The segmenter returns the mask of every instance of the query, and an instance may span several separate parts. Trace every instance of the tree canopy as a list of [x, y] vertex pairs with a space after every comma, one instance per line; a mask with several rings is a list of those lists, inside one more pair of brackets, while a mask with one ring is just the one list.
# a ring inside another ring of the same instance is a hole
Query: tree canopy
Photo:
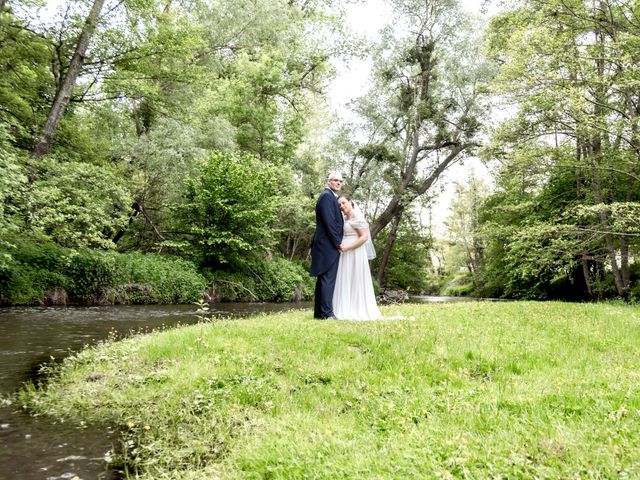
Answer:
[[[153, 253], [185, 257], [212, 274], [233, 275], [248, 271], [277, 276], [272, 269], [308, 263], [314, 225], [313, 204], [330, 168], [341, 170], [347, 181], [345, 186], [369, 217], [379, 257], [372, 263], [380, 287], [428, 290], [434, 249], [442, 246], [422, 219], [452, 166], [478, 155], [490, 166], [493, 179], [472, 178], [458, 185], [448, 222], [451, 263], [438, 276], [463, 268], [475, 294], [512, 297], [585, 299], [610, 297], [635, 298], [640, 294], [637, 284], [639, 164], [639, 8], [635, 1], [523, 0], [506, 5], [485, 24], [452, 0], [388, 0], [392, 15], [373, 46], [352, 34], [346, 21], [347, 2], [278, 0], [200, 1], [72, 0], [54, 5], [26, 0], [3, 0], [0, 11], [0, 270], [11, 264], [12, 248], [26, 239], [52, 241], [61, 248]], [[354, 100], [351, 120], [341, 122], [327, 110], [327, 90], [337, 60], [357, 56], [371, 59], [370, 89]]]

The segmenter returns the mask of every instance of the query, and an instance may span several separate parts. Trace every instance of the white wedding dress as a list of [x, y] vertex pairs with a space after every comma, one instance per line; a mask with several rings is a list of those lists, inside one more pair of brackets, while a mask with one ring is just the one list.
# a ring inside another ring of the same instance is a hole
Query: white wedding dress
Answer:
[[[344, 252], [340, 257], [333, 299], [333, 308], [335, 316], [339, 319], [350, 320], [375, 320], [383, 318], [376, 302], [366, 248], [364, 244], [355, 249]], [[346, 244], [356, 241], [358, 237], [355, 228], [368, 228], [367, 221], [357, 218], [345, 221], [342, 243]]]

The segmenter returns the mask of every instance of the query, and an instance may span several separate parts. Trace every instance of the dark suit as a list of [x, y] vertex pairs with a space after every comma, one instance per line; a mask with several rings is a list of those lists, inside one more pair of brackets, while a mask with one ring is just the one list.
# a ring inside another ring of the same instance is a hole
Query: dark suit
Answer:
[[316, 204], [316, 228], [313, 240], [311, 254], [312, 254], [311, 275], [317, 276], [314, 301], [314, 318], [326, 318], [334, 316], [332, 302], [340, 254], [338, 248], [342, 240], [343, 232], [343, 218], [336, 198], [331, 188], [326, 188], [319, 197]]

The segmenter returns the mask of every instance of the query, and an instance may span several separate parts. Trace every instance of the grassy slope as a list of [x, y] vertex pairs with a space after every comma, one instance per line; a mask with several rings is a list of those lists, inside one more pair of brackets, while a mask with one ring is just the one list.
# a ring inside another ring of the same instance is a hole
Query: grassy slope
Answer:
[[640, 308], [622, 305], [515, 302], [406, 305], [382, 311], [388, 315], [401, 314], [412, 319], [361, 323], [312, 320], [308, 311], [186, 327], [103, 345], [83, 352], [67, 362], [46, 390], [23, 395], [36, 411], [87, 421], [104, 421], [123, 429], [124, 458], [142, 478], [331, 478], [615, 478], [640, 478], [640, 341]]

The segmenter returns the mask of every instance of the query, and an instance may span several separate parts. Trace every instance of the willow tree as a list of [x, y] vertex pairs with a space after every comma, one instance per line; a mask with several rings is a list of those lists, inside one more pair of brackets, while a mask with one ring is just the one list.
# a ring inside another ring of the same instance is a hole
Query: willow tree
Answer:
[[[490, 53], [502, 64], [494, 87], [516, 113], [498, 132], [494, 139], [494, 156], [501, 159], [505, 167], [502, 175], [538, 171], [538, 181], [522, 188], [522, 198], [529, 201], [570, 177], [572, 182], [569, 201], [552, 215], [534, 220], [536, 213], [530, 212], [527, 230], [518, 230], [513, 237], [495, 240], [516, 245], [526, 238], [530, 239], [526, 264], [553, 264], [557, 277], [580, 268], [579, 278], [590, 296], [595, 296], [594, 285], [610, 272], [617, 296], [628, 297], [630, 285], [630, 260], [639, 230], [637, 221], [640, 159], [639, 115], [640, 109], [638, 54], [640, 11], [637, 2], [604, 0], [586, 1], [529, 0], [521, 2], [518, 7], [492, 19], [489, 32]], [[566, 250], [553, 261], [548, 258], [549, 242], [558, 243], [561, 239]], [[517, 197], [512, 196], [508, 202], [513, 203]]]
[[370, 94], [359, 100], [357, 110], [364, 120], [363, 128], [366, 141], [361, 144], [357, 154], [348, 166], [349, 182], [356, 191], [375, 181], [377, 185], [375, 193], [382, 202], [370, 230], [374, 238], [383, 228], [391, 227], [376, 277], [381, 282], [393, 248], [400, 222], [419, 198], [431, 193], [436, 182], [451, 165], [464, 159], [478, 144], [477, 138], [480, 127], [482, 84], [490, 71], [479, 52], [479, 43], [471, 35], [472, 21], [463, 15], [455, 0], [395, 0], [391, 2], [395, 14], [392, 26], [387, 27], [374, 56], [374, 69]]

